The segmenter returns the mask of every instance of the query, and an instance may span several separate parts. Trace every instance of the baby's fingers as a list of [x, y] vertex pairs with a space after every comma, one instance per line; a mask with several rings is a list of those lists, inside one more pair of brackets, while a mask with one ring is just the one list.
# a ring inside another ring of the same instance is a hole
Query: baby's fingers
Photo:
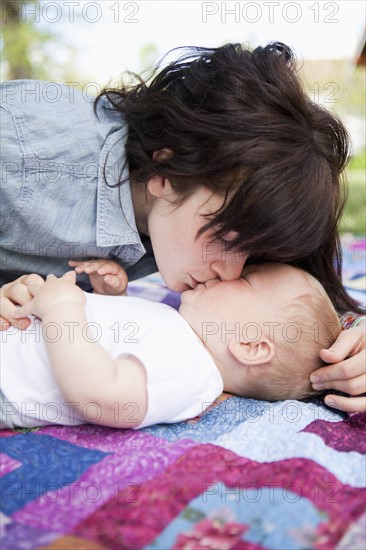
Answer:
[[106, 286], [108, 295], [125, 295], [126, 293], [127, 279], [116, 276], [115, 275], [107, 274], [104, 278], [104, 283]]
[[87, 260], [83, 261], [71, 260], [68, 262], [71, 267], [74, 267], [76, 273], [82, 273], [84, 272], [88, 274], [94, 273], [98, 271], [101, 267], [105, 265], [106, 261], [104, 260]]

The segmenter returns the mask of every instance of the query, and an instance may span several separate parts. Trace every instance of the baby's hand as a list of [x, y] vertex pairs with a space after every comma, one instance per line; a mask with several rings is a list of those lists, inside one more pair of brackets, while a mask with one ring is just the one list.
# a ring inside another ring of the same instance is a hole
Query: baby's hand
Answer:
[[99, 294], [110, 295], [126, 295], [126, 290], [128, 279], [126, 272], [118, 263], [112, 260], [100, 259], [84, 261], [71, 260], [68, 262], [71, 267], [74, 267], [76, 273], [85, 273], [89, 275], [90, 282], [95, 292]]
[[85, 295], [81, 289], [76, 286], [76, 275], [74, 271], [66, 272], [60, 279], [53, 275], [48, 275], [46, 281], [42, 280], [42, 284], [30, 282], [27, 285], [28, 291], [31, 296], [31, 300], [26, 303], [15, 311], [13, 315], [16, 319], [32, 314], [43, 320], [45, 314], [51, 310], [56, 306], [63, 306], [68, 303], [84, 305], [86, 300]]
[[0, 324], [0, 330], [6, 330], [11, 326], [21, 329], [27, 329], [31, 322], [30, 319], [26, 317], [15, 318], [14, 314], [17, 310], [19, 305], [21, 306], [27, 303], [33, 299], [32, 295], [29, 291], [29, 285], [36, 285], [40, 286], [44, 284], [44, 281], [42, 277], [36, 274], [31, 274], [27, 275], [24, 275], [13, 281], [2, 286], [0, 290], [0, 305], [1, 309]]

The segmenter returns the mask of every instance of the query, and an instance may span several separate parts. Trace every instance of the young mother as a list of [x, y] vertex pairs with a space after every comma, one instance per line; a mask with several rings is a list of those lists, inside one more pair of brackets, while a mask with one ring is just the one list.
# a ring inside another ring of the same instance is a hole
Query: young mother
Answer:
[[[251, 51], [238, 44], [227, 44], [219, 48], [192, 48], [173, 63], [157, 70], [148, 83], [142, 82], [101, 93], [93, 108], [92, 99], [67, 86], [35, 81], [12, 81], [2, 85], [1, 271], [2, 329], [17, 323], [11, 318], [15, 307], [28, 299], [26, 288], [10, 282], [29, 273], [63, 275], [70, 260], [101, 258], [113, 259], [126, 270], [129, 281], [159, 270], [169, 288], [180, 291], [217, 277], [230, 280], [238, 278], [245, 263], [267, 261], [287, 262], [305, 268], [323, 284], [339, 312], [360, 312], [354, 301], [346, 294], [341, 282], [341, 261], [337, 224], [343, 206], [341, 174], [348, 160], [348, 137], [342, 123], [307, 97], [298, 79], [291, 50], [283, 44], [275, 43]], [[349, 411], [363, 410], [365, 398], [364, 335], [361, 325], [343, 332], [337, 343], [322, 352], [322, 358], [331, 365], [317, 371], [323, 387], [344, 391], [354, 397], [334, 396], [334, 406]], [[127, 283], [122, 268], [102, 277], [98, 288], [105, 293], [122, 293]], [[85, 273], [80, 283], [84, 289], [88, 283]]]

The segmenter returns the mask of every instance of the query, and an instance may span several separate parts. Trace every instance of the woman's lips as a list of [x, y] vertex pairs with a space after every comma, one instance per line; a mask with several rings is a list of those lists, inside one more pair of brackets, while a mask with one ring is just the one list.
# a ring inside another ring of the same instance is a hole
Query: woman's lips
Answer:
[[199, 281], [198, 281], [190, 275], [189, 274], [190, 280], [190, 285], [193, 290], [199, 283]]

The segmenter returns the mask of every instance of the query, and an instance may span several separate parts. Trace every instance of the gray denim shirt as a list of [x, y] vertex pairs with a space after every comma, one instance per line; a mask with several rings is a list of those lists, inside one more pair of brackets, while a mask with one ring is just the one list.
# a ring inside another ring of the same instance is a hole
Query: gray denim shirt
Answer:
[[[93, 109], [94, 98], [70, 86], [33, 80], [7, 81], [0, 86], [1, 144], [0, 248], [1, 254], [0, 285], [25, 273], [37, 273], [43, 276], [53, 273], [59, 276], [69, 269], [68, 259], [112, 258], [126, 269], [130, 280], [142, 277], [157, 270], [149, 238], [142, 239], [137, 231], [129, 183], [110, 187], [129, 174], [125, 163], [125, 145], [127, 134], [127, 126], [121, 114], [108, 108], [108, 103], [105, 97], [101, 100], [95, 116]], [[80, 279], [81, 286], [86, 287], [88, 278], [84, 275]]]

